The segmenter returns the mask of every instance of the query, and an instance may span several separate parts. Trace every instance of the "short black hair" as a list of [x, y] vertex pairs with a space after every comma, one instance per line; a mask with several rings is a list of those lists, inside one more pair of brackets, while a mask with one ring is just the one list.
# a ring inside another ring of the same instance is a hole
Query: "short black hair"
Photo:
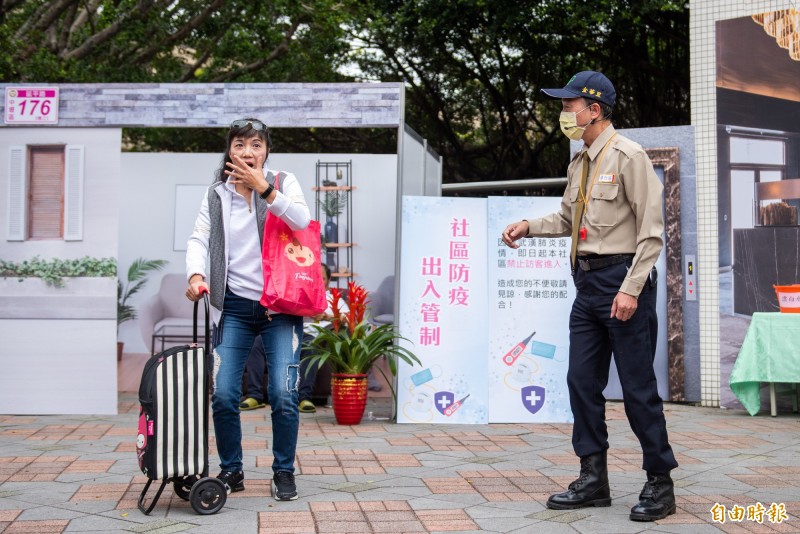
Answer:
[[600, 106], [601, 112], [601, 120], [611, 120], [613, 112], [613, 107], [603, 102], [587, 97], [583, 97], [584, 103], [588, 106], [592, 104], [596, 103]]
[[330, 267], [326, 264], [323, 263], [322, 266], [322, 267], [325, 272], [326, 276], [330, 281], [331, 275], [331, 271]]

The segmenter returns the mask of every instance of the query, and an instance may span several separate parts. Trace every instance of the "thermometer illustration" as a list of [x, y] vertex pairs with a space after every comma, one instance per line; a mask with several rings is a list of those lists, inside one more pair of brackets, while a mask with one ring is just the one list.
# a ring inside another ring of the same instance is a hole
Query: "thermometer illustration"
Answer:
[[514, 363], [523, 352], [528, 343], [537, 332], [533, 332], [533, 333], [515, 346], [503, 357], [503, 361], [506, 365], [510, 366], [514, 364]]
[[467, 393], [467, 395], [444, 410], [444, 415], [449, 417], [459, 409], [464, 401], [471, 395]]

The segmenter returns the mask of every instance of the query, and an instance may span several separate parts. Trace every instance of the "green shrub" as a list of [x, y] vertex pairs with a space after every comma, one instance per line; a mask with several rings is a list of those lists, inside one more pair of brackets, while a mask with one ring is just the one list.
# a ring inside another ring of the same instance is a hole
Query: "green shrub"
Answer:
[[77, 259], [66, 260], [58, 259], [45, 260], [35, 255], [32, 259], [17, 263], [0, 259], [0, 276], [5, 278], [16, 277], [21, 281], [25, 278], [34, 277], [42, 278], [49, 285], [61, 288], [64, 284], [63, 277], [116, 277], [117, 265], [115, 258], [92, 258], [87, 256]]
[[132, 305], [128, 304], [128, 299], [139, 291], [147, 283], [147, 276], [149, 272], [159, 270], [169, 263], [165, 260], [149, 260], [142, 258], [136, 258], [129, 267], [127, 275], [127, 281], [125, 285], [118, 278], [118, 328], [123, 323], [137, 318], [137, 311]]

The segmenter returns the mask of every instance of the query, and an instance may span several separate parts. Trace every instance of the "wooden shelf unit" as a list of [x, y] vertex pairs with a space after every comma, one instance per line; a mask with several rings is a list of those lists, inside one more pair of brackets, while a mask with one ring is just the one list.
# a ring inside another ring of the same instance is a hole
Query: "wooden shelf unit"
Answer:
[[[352, 160], [345, 162], [328, 162], [318, 161], [316, 165], [316, 184], [312, 189], [315, 193], [316, 219], [320, 221], [323, 239], [324, 261], [332, 272], [331, 276], [332, 286], [340, 288], [340, 281], [349, 280], [356, 276], [353, 272], [353, 248], [355, 244], [352, 238], [353, 227], [352, 192], [356, 189], [352, 184]], [[326, 212], [324, 222], [321, 217], [323, 213], [323, 203], [330, 207], [339, 205], [339, 213], [329, 216]], [[340, 273], [339, 268], [345, 268], [347, 273]]]
[[351, 191], [357, 188], [353, 186], [322, 186], [320, 187], [312, 187], [312, 191], [318, 192], [335, 191]]

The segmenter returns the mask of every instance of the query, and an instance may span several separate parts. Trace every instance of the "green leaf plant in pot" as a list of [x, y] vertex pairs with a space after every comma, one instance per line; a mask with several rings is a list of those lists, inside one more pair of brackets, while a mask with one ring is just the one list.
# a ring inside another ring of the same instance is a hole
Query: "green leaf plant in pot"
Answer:
[[[126, 322], [137, 318], [136, 308], [127, 301], [147, 283], [147, 275], [149, 272], [159, 270], [168, 263], [164, 260], [147, 260], [142, 258], [138, 258], [128, 267], [127, 280], [124, 286], [122, 281], [118, 279], [117, 333], [119, 337], [119, 329], [120, 325]], [[123, 342], [117, 341], [117, 353], [118, 361], [122, 358]]]
[[[394, 342], [404, 339], [391, 324], [375, 326], [365, 320], [368, 292], [361, 285], [349, 281], [347, 300], [349, 311], [345, 314], [340, 314], [341, 291], [337, 288], [331, 288], [331, 304], [333, 323], [332, 330], [314, 324], [316, 336], [304, 345], [309, 354], [309, 368], [320, 368], [327, 363], [331, 366], [332, 375], [331, 390], [333, 410], [338, 424], [353, 425], [360, 423], [367, 402], [367, 373], [381, 356], [387, 356], [391, 373], [396, 374], [398, 358], [411, 366], [421, 361], [410, 351]], [[392, 380], [377, 366], [391, 388]]]

